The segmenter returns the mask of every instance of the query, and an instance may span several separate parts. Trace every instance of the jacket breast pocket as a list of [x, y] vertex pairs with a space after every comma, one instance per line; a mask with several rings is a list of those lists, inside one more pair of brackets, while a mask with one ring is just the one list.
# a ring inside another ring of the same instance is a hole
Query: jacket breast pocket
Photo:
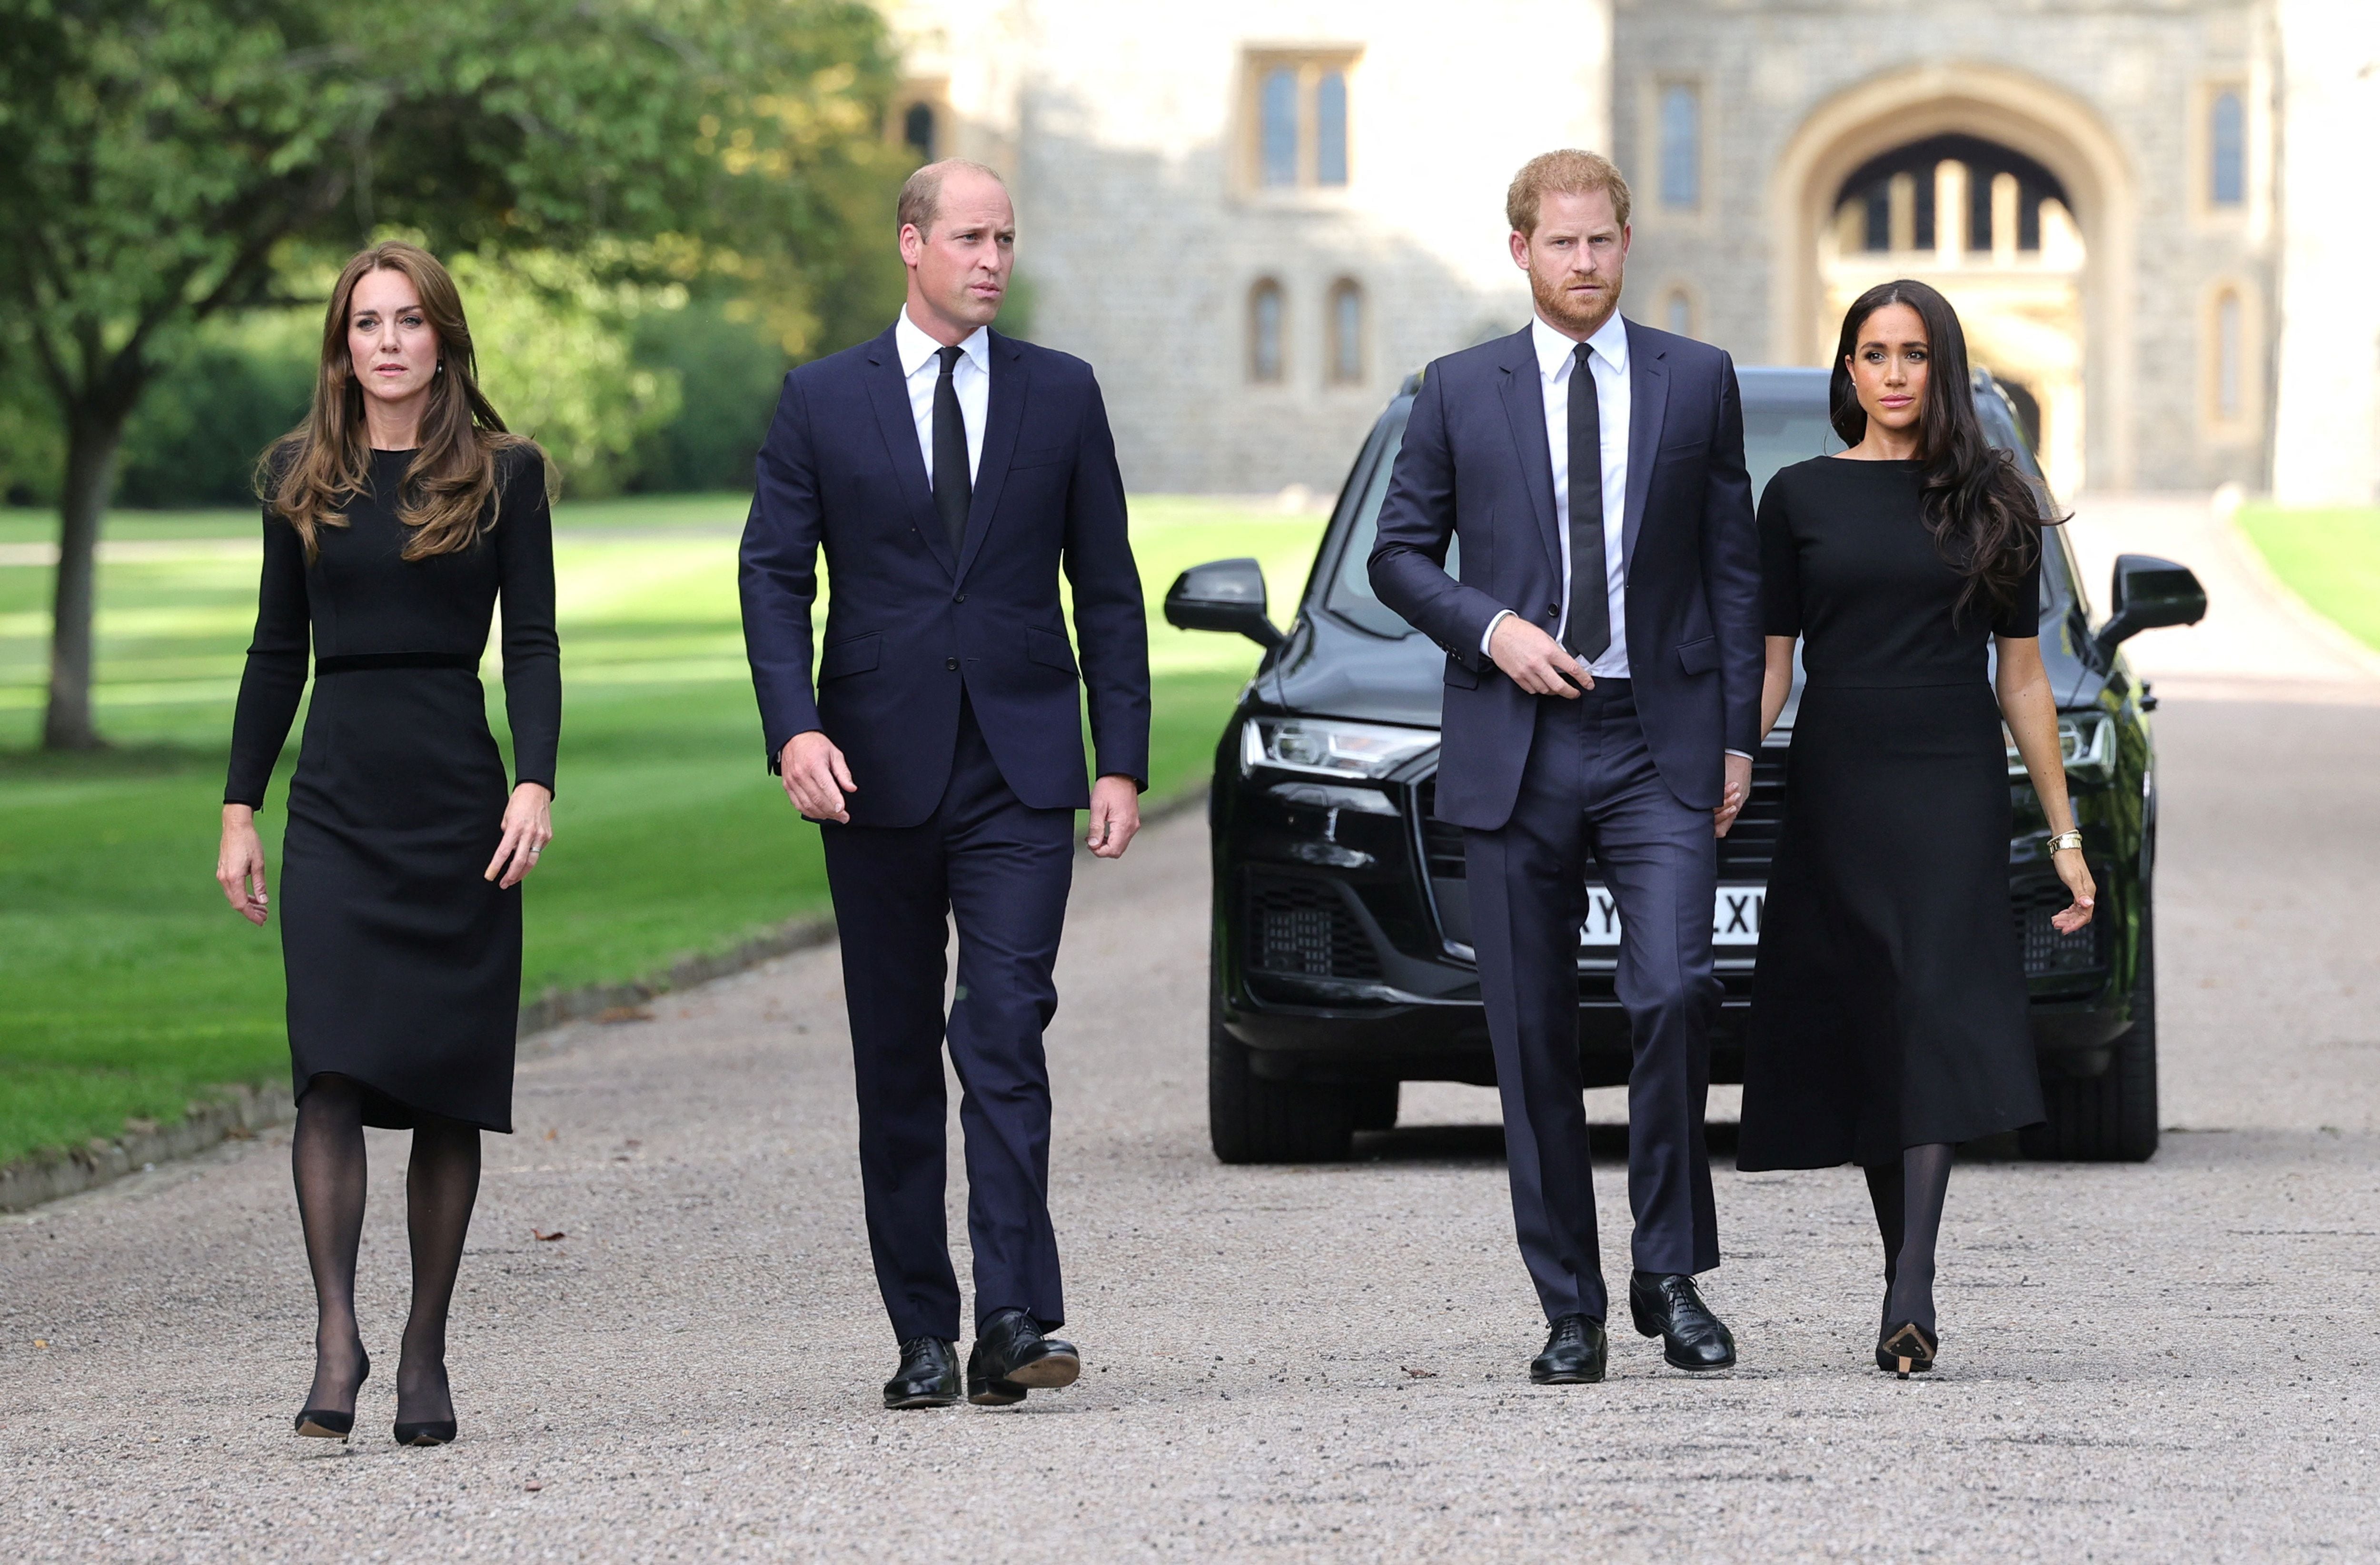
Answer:
[[1449, 686], [1464, 689], [1477, 689], [1479, 681], [1479, 675], [1451, 655], [1447, 659], [1443, 682]]
[[1051, 465], [1068, 460], [1072, 454], [1069, 447], [1060, 446], [1016, 451], [1008, 465], [1011, 471], [1030, 468]]
[[821, 655], [818, 679], [820, 685], [834, 679], [874, 669], [878, 666], [880, 657], [882, 637], [880, 632], [850, 638], [827, 645]]
[[1077, 672], [1075, 657], [1065, 637], [1042, 629], [1028, 627], [1026, 633], [1026, 653], [1029, 661], [1060, 670], [1071, 676]]
[[1716, 637], [1706, 636], [1679, 644], [1678, 656], [1683, 671], [1690, 676], [1696, 676], [1715, 671], [1718, 666], [1718, 651]]

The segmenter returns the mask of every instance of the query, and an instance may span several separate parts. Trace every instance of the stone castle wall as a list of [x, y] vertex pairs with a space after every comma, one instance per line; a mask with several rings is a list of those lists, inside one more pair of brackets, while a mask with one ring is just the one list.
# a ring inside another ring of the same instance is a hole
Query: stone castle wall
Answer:
[[[1673, 287], [1692, 299], [1693, 329], [1749, 362], [1815, 361], [1809, 226], [1788, 185], [1864, 101], [1890, 101], [1895, 85], [1983, 104], [1972, 131], [2041, 158], [2071, 187], [2091, 264], [2081, 295], [2083, 433], [2073, 465], [2091, 487], [2203, 488], [2228, 482], [2303, 495], [2371, 494], [2380, 348], [2368, 283], [2344, 318], [2348, 348], [2325, 360], [2325, 308], [2286, 308], [2290, 278], [2336, 297], [2374, 251], [2369, 165], [2380, 91], [2372, 0], [1488, 0], [1458, 11], [1385, 0], [1231, 0], [1190, 10], [1037, 0], [971, 8], [945, 0], [899, 0], [890, 6], [916, 81], [951, 116], [953, 150], [992, 161], [1013, 177], [1038, 339], [1084, 355], [1100, 371], [1130, 482], [1138, 489], [1257, 492], [1298, 482], [1328, 493], [1397, 381], [1432, 357], [1524, 322], [1527, 294], [1503, 251], [1502, 184], [1527, 155], [1563, 143], [1611, 150], [1640, 192], [1626, 308], [1660, 325]], [[1250, 51], [1357, 50], [1351, 74], [1351, 182], [1342, 191], [1258, 190], [1246, 175]], [[1706, 112], [1703, 205], [1693, 215], [1663, 211], [1655, 192], [1654, 92], [1670, 79], [1699, 83]], [[2206, 96], [2218, 82], [2239, 90], [2248, 113], [2247, 198], [2228, 213], [2204, 200]], [[2239, 293], [2248, 406], [2228, 421], [2212, 411], [2210, 337], [2224, 288]], [[1364, 373], [1333, 385], [1323, 362], [1328, 290], [1344, 277], [1365, 290]], [[1285, 369], [1280, 385], [1252, 385], [1247, 365], [1249, 288], [1267, 275], [1283, 287]], [[1884, 108], [1844, 135], [1888, 135], [1900, 110]], [[2305, 409], [2311, 438], [2274, 433]], [[2308, 84], [2298, 107], [2284, 61]]]

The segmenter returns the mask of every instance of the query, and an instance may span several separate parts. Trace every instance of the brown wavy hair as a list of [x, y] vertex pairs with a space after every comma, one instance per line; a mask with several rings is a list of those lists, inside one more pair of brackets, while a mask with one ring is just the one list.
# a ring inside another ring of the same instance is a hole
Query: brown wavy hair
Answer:
[[2042, 554], [2041, 528], [2068, 520], [2056, 514], [2047, 495], [2015, 464], [2011, 454], [1992, 445], [1976, 414], [1966, 341], [1956, 311], [1939, 291], [1921, 281], [1903, 279], [1872, 287], [1853, 301], [1843, 320], [1830, 382], [1830, 424], [1848, 446], [1858, 446], [1866, 433], [1868, 416], [1860, 403], [1848, 362], [1871, 315], [1895, 303], [1913, 309], [1925, 325], [1929, 349], [1927, 385], [1918, 426], [1923, 513], [1938, 552], [1966, 581], [1953, 610], [1959, 619], [1985, 607], [1995, 614], [2012, 608], [2019, 585]]
[[395, 501], [398, 520], [410, 530], [401, 557], [413, 561], [466, 549], [498, 520], [497, 462], [503, 451], [533, 444], [510, 433], [478, 385], [472, 340], [456, 287], [448, 271], [428, 250], [392, 239], [361, 251], [342, 268], [326, 309], [320, 362], [307, 421], [270, 446], [258, 466], [258, 494], [297, 531], [310, 559], [319, 547], [319, 528], [346, 526], [346, 507], [368, 489], [370, 455], [363, 391], [353, 367], [346, 338], [352, 295], [363, 277], [378, 269], [400, 272], [410, 280], [439, 344], [440, 357], [421, 422], [419, 447], [407, 468]]

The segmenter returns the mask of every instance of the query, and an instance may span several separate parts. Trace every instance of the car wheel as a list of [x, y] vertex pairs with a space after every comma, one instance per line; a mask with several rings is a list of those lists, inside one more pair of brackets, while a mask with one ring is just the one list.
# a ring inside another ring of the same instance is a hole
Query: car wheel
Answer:
[[2132, 1025], [2114, 1042], [2108, 1069], [2096, 1078], [2049, 1081], [2044, 1083], [2047, 1120], [2022, 1133], [2022, 1150], [2034, 1158], [2081, 1161], [2146, 1161], [2155, 1155], [2159, 1139], [2153, 922], [2143, 907], [2139, 978], [2132, 998]]
[[1349, 1089], [1352, 1100], [1353, 1128], [1357, 1131], [1379, 1131], [1393, 1129], [1397, 1122], [1400, 1105], [1401, 1082], [1392, 1080], [1363, 1082]]
[[1351, 1155], [1355, 1104], [1346, 1088], [1270, 1081], [1253, 1072], [1248, 1047], [1232, 1036], [1223, 1024], [1220, 998], [1210, 986], [1208, 1082], [1210, 1141], [1215, 1155], [1224, 1164], [1305, 1163], [1344, 1160]]

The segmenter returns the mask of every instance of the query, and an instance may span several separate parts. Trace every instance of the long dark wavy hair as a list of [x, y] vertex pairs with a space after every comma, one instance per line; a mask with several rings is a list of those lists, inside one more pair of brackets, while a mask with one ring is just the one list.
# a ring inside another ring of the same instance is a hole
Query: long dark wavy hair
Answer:
[[457, 289], [447, 269], [425, 249], [395, 239], [374, 245], [350, 258], [331, 291], [310, 410], [306, 422], [268, 448], [258, 467], [258, 492], [298, 532], [310, 559], [318, 550], [319, 528], [346, 526], [345, 507], [367, 490], [370, 458], [362, 389], [350, 359], [346, 335], [351, 297], [361, 279], [375, 270], [397, 271], [413, 282], [425, 316], [439, 340], [441, 360], [420, 425], [421, 446], [406, 471], [396, 507], [399, 520], [409, 529], [401, 557], [413, 560], [468, 548], [496, 520], [498, 453], [532, 443], [509, 432], [477, 384], [475, 350]]
[[1830, 384], [1830, 423], [1848, 446], [1863, 441], [1869, 420], [1858, 398], [1849, 365], [1863, 329], [1876, 312], [1897, 303], [1913, 309], [1924, 324], [1930, 352], [1917, 434], [1923, 514], [1939, 553], [1966, 581], [1953, 611], [1961, 620], [1981, 609], [1995, 617], [2012, 607], [2022, 581], [2041, 556], [2041, 527], [2067, 520], [2051, 513], [2046, 495], [2015, 463], [2010, 454], [1990, 444], [1976, 413], [1966, 342], [1956, 311], [1940, 292], [1921, 281], [1904, 279], [1874, 286], [1852, 302], [1842, 323]]

